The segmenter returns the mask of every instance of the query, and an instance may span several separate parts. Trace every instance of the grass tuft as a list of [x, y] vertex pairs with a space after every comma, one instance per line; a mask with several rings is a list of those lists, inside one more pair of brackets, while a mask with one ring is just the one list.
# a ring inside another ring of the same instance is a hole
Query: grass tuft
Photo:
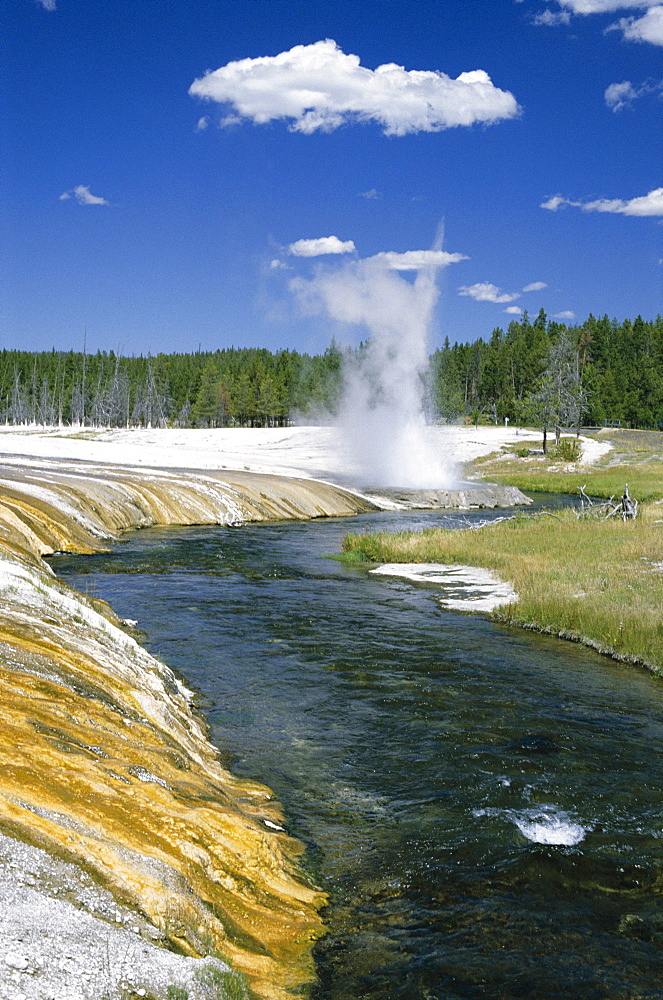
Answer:
[[211, 997], [218, 998], [218, 1000], [250, 1000], [251, 996], [244, 976], [238, 972], [218, 969], [212, 966], [206, 966], [197, 972], [196, 977], [201, 984], [209, 988]]

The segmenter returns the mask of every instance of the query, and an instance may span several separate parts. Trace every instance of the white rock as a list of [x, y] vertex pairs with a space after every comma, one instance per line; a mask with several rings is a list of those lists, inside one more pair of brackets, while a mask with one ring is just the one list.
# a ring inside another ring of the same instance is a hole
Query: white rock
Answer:
[[24, 956], [13, 953], [9, 953], [4, 956], [4, 962], [8, 967], [19, 971], [23, 971], [27, 969], [29, 965], [28, 959]]

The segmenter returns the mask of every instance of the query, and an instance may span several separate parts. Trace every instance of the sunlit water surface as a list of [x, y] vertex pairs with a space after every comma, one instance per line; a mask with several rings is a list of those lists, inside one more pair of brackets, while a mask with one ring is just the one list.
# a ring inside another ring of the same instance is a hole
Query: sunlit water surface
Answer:
[[431, 588], [370, 574], [320, 557], [338, 551], [346, 530], [431, 526], [442, 516], [431, 512], [219, 528], [154, 529], [132, 533], [105, 556], [54, 558], [55, 570], [75, 586], [108, 600], [120, 615], [137, 619], [150, 647], [202, 693], [214, 740], [235, 772], [270, 784], [285, 806], [290, 831], [306, 842], [308, 870], [330, 896], [327, 937], [316, 947], [319, 981], [311, 1000], [451, 1000], [456, 998], [649, 1000], [663, 997], [663, 757], [663, 686], [644, 672], [616, 664], [577, 646], [441, 609]]

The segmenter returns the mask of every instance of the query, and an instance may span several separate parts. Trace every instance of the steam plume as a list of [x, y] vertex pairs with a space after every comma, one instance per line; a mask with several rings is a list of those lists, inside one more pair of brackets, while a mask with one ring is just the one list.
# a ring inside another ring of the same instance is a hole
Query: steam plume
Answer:
[[[354, 362], [345, 365], [344, 390], [339, 422], [349, 459], [366, 485], [424, 488], [449, 486], [453, 474], [443, 455], [435, 453], [427, 433], [424, 404], [429, 351], [429, 332], [432, 315], [439, 294], [436, 282], [437, 269], [466, 258], [460, 254], [446, 254], [440, 249], [442, 238], [441, 230], [432, 250], [402, 254], [390, 253], [347, 263], [337, 269], [319, 269], [312, 280], [295, 279], [290, 286], [309, 310], [321, 311], [336, 321], [365, 328], [371, 335]], [[404, 271], [416, 272], [413, 281], [403, 276]]]

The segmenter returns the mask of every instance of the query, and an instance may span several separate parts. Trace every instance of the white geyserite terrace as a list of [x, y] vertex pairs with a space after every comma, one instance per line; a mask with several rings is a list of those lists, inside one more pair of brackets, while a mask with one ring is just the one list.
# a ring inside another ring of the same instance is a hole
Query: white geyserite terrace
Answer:
[[[220, 523], [234, 523], [244, 520], [245, 516], [235, 491], [230, 484], [222, 483], [200, 472], [192, 477], [169, 470], [116, 466], [104, 470], [95, 465], [83, 470], [79, 467], [72, 467], [71, 463], [49, 460], [49, 471], [56, 475], [62, 485], [62, 489], [58, 489], [55, 483], [50, 489], [25, 478], [0, 480], [0, 485], [4, 482], [11, 488], [51, 504], [98, 538], [109, 533], [101, 529], [98, 524], [66, 496], [67, 485], [71, 484], [75, 488], [84, 476], [86, 492], [89, 498], [94, 498], [95, 486], [106, 492], [110, 489], [116, 492], [120, 497], [123, 493], [139, 504], [141, 500], [140, 486], [136, 479], [138, 472], [141, 484], [159, 486], [164, 492], [169, 491], [176, 498], [178, 491], [198, 494], [203, 508], [208, 516], [212, 510]], [[22, 463], [24, 468], [36, 467], [38, 463]]]
[[416, 563], [390, 563], [374, 568], [370, 572], [379, 575], [399, 577], [418, 583], [433, 584], [441, 588], [444, 592], [436, 597], [443, 607], [454, 610], [484, 612], [489, 612], [501, 606], [517, 600], [518, 596], [508, 583], [501, 580], [490, 571], [472, 566]]
[[[0, 451], [8, 462], [13, 455], [23, 464], [31, 458], [75, 459], [145, 468], [239, 470], [335, 481], [351, 472], [339, 429], [328, 426], [296, 426], [283, 428], [155, 429], [129, 428], [87, 430], [84, 437], [80, 437], [80, 428], [63, 427], [56, 430], [0, 428]], [[463, 463], [498, 450], [504, 444], [532, 443], [542, 435], [539, 431], [508, 427], [460, 427], [444, 425], [425, 428], [432, 445], [451, 463]]]

